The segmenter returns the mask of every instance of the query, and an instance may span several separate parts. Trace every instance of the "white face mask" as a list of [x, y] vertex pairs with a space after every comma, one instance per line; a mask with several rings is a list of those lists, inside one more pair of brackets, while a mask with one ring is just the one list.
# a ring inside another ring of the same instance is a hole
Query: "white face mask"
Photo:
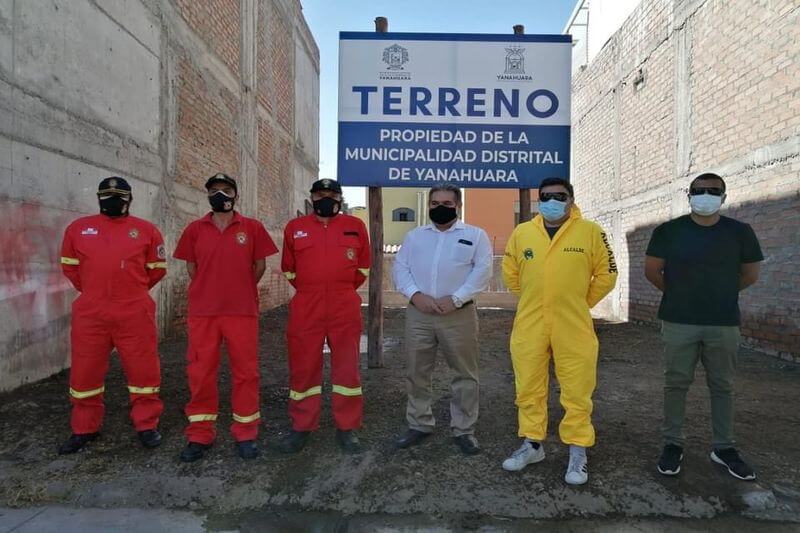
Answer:
[[700, 216], [709, 216], [718, 212], [722, 204], [722, 196], [717, 196], [709, 194], [703, 194], [701, 195], [692, 195], [689, 200], [692, 212]]

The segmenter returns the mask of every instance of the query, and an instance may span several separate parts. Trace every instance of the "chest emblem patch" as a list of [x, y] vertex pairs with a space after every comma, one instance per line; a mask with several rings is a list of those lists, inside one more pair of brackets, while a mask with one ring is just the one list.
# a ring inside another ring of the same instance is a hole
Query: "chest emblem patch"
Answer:
[[531, 248], [527, 248], [523, 251], [523, 255], [524, 259], [528, 260], [532, 260], [534, 256], [534, 252]]
[[98, 230], [95, 228], [91, 227], [87, 227], [81, 231], [81, 235], [98, 235]]
[[129, 237], [133, 239], [137, 239], [139, 236], [139, 230], [135, 228], [134, 228], [129, 231]]
[[308, 233], [302, 230], [297, 230], [296, 232], [295, 230], [294, 237], [295, 239], [299, 238], [303, 238], [308, 236]]
[[241, 245], [245, 245], [247, 242], [247, 234], [244, 232], [240, 232], [236, 234], [236, 238], [237, 242]]
[[352, 248], [347, 248], [346, 251], [346, 256], [348, 260], [352, 260], [351, 261], [355, 259], [355, 250]]

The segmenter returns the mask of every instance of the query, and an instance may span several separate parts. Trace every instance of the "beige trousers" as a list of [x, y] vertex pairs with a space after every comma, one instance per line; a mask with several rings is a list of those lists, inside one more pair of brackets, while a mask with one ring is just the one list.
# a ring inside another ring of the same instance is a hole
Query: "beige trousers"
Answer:
[[478, 344], [478, 323], [476, 306], [471, 304], [445, 315], [432, 315], [423, 313], [410, 304], [406, 309], [405, 338], [408, 359], [407, 376], [407, 389], [408, 399], [406, 416], [410, 429], [432, 433], [436, 421], [432, 411], [432, 378], [437, 351], [441, 350], [448, 365], [455, 374], [451, 382], [451, 425], [454, 436], [473, 434], [479, 411]]

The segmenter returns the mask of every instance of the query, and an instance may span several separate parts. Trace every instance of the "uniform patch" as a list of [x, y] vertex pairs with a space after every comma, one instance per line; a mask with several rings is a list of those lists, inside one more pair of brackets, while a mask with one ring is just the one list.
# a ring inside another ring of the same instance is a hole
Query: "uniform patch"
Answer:
[[527, 260], [532, 260], [534, 256], [534, 251], [530, 248], [526, 248], [523, 252], [523, 257]]
[[296, 232], [295, 230], [294, 237], [295, 239], [299, 238], [303, 238], [308, 236], [308, 233], [302, 230], [297, 230]]
[[241, 245], [243, 245], [247, 243], [247, 234], [244, 232], [240, 232], [236, 234], [236, 238], [237, 242]]
[[116, 188], [118, 182], [117, 181], [115, 178], [111, 178], [108, 183], [109, 188]]
[[580, 247], [575, 247], [569, 246], [571, 247], [565, 247], [562, 252], [581, 253], [585, 253], [585, 249]]
[[157, 258], [160, 259], [165, 259], [166, 257], [166, 252], [165, 245], [162, 244], [157, 246]]
[[137, 239], [139, 237], [139, 233], [138, 229], [134, 228], [129, 231], [129, 237], [133, 239]]
[[88, 227], [84, 229], [81, 232], [82, 235], [96, 235], [98, 234], [98, 230], [96, 228]]
[[355, 250], [352, 248], [347, 248], [346, 253], [346, 257], [351, 261], [355, 259], [356, 253], [355, 255]]

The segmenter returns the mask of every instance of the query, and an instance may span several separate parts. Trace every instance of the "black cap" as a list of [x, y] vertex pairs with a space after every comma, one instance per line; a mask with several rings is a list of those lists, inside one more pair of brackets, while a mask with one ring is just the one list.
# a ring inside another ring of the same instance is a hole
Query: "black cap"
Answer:
[[313, 183], [310, 192], [312, 193], [320, 191], [332, 191], [341, 194], [342, 190], [341, 186], [338, 181], [330, 179], [321, 179]]
[[111, 176], [102, 180], [99, 185], [97, 195], [116, 195], [131, 196], [131, 188], [127, 181], [123, 178], [115, 176]]
[[217, 173], [208, 179], [205, 184], [205, 187], [208, 191], [213, 183], [219, 182], [227, 184], [231, 186], [238, 193], [238, 189], [236, 181], [231, 177], [226, 174], [222, 173]]

